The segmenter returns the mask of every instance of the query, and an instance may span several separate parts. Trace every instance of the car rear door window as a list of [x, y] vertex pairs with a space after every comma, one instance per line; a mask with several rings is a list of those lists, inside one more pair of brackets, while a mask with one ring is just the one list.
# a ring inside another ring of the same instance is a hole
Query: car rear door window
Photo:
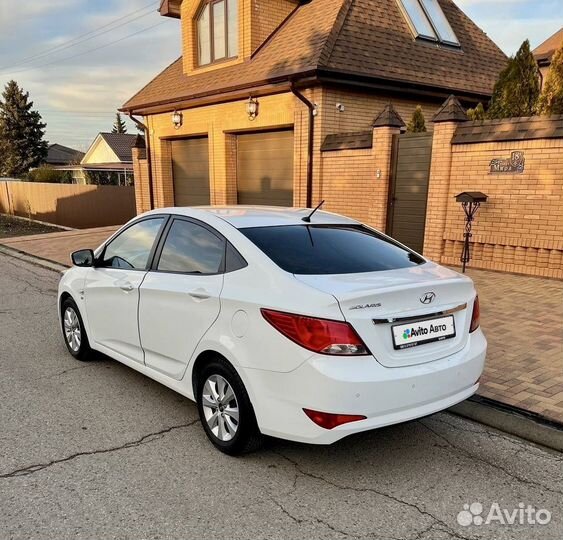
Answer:
[[422, 264], [426, 261], [421, 257], [381, 234], [360, 225], [294, 225], [290, 226], [261, 227], [240, 229], [240, 232], [246, 236], [282, 269], [293, 274], [310, 275], [325, 275], [361, 273], [390, 270], [415, 266]]
[[106, 247], [102, 257], [101, 266], [106, 267], [134, 270], [145, 270], [156, 238], [164, 221], [163, 217], [145, 219], [130, 226], [113, 239]]
[[176, 219], [172, 224], [165, 240], [157, 267], [157, 271], [166, 272], [197, 274], [216, 274], [223, 271], [223, 263], [225, 255], [225, 241], [217, 235], [206, 228], [191, 221]]

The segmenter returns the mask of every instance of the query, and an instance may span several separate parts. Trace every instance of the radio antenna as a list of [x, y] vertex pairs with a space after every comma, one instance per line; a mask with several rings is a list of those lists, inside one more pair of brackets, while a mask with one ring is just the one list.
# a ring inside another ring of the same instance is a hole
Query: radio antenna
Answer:
[[309, 223], [311, 222], [311, 217], [322, 207], [325, 202], [325, 200], [324, 200], [320, 202], [320, 203], [309, 215], [302, 218], [302, 221]]

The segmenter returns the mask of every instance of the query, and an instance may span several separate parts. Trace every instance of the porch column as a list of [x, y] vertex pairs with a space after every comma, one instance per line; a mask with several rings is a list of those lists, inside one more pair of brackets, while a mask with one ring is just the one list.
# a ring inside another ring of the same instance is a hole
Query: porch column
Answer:
[[373, 143], [372, 150], [374, 158], [375, 175], [376, 177], [372, 203], [370, 207], [369, 223], [380, 230], [385, 231], [386, 227], [389, 188], [393, 166], [394, 135], [399, 135], [405, 124], [401, 117], [390, 102], [384, 108], [375, 119], [373, 123]]
[[452, 158], [452, 139], [459, 124], [468, 120], [465, 111], [455, 96], [451, 95], [442, 106], [433, 118], [434, 128], [432, 150], [432, 158], [429, 181], [424, 244], [424, 255], [439, 263], [444, 252], [445, 242], [444, 238], [448, 198], [451, 194], [449, 192]]

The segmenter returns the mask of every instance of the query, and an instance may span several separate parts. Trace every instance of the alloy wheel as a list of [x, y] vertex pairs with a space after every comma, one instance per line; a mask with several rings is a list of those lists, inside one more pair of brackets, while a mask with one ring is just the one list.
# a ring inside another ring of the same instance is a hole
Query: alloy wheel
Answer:
[[237, 432], [239, 425], [239, 406], [234, 392], [228, 381], [220, 375], [210, 375], [203, 386], [202, 397], [202, 405], [206, 421], [210, 430], [220, 441], [225, 442], [231, 441]]
[[72, 307], [67, 307], [64, 313], [63, 322], [65, 338], [70, 349], [75, 353], [79, 351], [81, 344], [81, 339], [82, 339], [80, 323], [77, 313]]

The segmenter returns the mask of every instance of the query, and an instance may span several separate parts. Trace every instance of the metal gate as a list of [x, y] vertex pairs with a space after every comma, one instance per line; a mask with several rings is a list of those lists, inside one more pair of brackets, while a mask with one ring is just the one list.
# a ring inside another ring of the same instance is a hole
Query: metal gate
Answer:
[[419, 253], [423, 253], [428, 190], [430, 171], [432, 147], [432, 133], [395, 135], [391, 179], [389, 189], [387, 220], [387, 233], [394, 238]]

